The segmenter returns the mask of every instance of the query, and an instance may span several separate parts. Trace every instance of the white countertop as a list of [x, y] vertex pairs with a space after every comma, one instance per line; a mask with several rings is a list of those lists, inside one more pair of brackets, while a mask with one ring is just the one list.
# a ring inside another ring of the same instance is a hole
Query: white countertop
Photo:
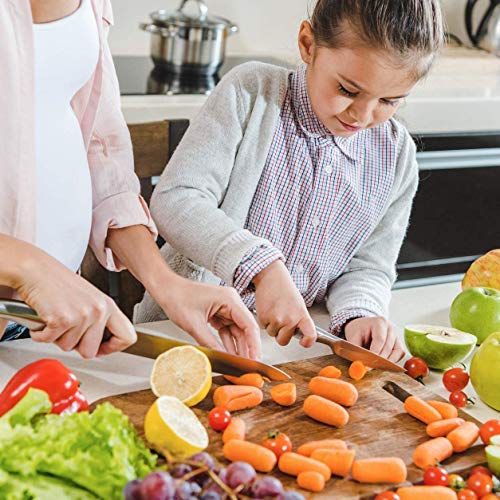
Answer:
[[[398, 115], [412, 133], [487, 131], [500, 131], [500, 59], [485, 52], [473, 49], [451, 47], [444, 50], [442, 55], [437, 59], [430, 74], [416, 86], [411, 95], [398, 111]], [[127, 123], [136, 123], [165, 119], [194, 118], [207, 97], [199, 95], [160, 96], [122, 96], [122, 107]], [[293, 64], [300, 62], [296, 53], [265, 54]], [[258, 60], [259, 54], [254, 55]]]
[[[91, 402], [107, 396], [149, 388], [149, 376], [153, 361], [128, 354], [119, 353], [103, 358], [91, 360], [84, 360], [74, 353], [64, 353], [53, 345], [39, 344], [29, 340], [0, 343], [0, 388], [19, 369], [30, 362], [43, 357], [52, 357], [60, 360], [73, 370], [82, 383], [82, 390]], [[428, 286], [394, 291], [390, 309], [390, 317], [397, 325], [401, 334], [403, 325], [413, 323], [426, 323], [440, 325], [448, 325], [448, 310], [453, 299], [460, 291], [460, 283]], [[309, 349], [302, 348], [294, 340], [288, 347], [281, 347], [271, 338], [263, 333], [263, 343], [264, 361], [275, 364], [288, 361], [330, 354], [329, 348], [319, 344]], [[168, 321], [164, 321], [143, 325], [155, 331], [160, 331], [174, 338], [192, 340], [187, 334]], [[500, 418], [500, 413], [486, 406], [478, 399], [477, 405], [467, 410], [470, 414], [483, 421], [493, 418]], [[426, 385], [445, 398], [449, 395], [440, 382], [442, 375], [435, 371], [426, 380]], [[313, 316], [318, 325], [327, 326], [328, 316], [324, 310], [318, 309], [313, 311]], [[465, 391], [470, 395], [475, 395], [470, 384]]]

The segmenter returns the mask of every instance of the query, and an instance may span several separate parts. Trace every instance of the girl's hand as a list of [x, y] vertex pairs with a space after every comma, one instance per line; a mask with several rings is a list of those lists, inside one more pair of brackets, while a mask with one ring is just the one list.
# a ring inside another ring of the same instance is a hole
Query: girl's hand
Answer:
[[261, 358], [261, 345], [260, 330], [252, 315], [241, 300], [238, 294], [233, 288], [207, 285], [193, 282], [183, 278], [176, 277], [175, 283], [170, 283], [169, 287], [172, 295], [158, 301], [167, 314], [168, 318], [188, 333], [201, 345], [221, 351], [222, 347], [216, 337], [210, 329], [207, 323], [217, 330], [226, 352], [256, 359]]
[[405, 353], [394, 324], [383, 317], [368, 317], [366, 318], [358, 318], [350, 321], [345, 327], [345, 335], [347, 340], [357, 345], [368, 347], [373, 352], [394, 362], [396, 362], [403, 358]]
[[283, 261], [277, 260], [260, 272], [253, 280], [256, 289], [255, 296], [255, 302], [258, 320], [261, 327], [267, 330], [269, 335], [275, 337], [278, 343], [283, 346], [288, 344], [298, 328], [304, 336], [300, 343], [304, 347], [310, 347], [316, 342], [316, 329], [301, 295], [294, 283]]

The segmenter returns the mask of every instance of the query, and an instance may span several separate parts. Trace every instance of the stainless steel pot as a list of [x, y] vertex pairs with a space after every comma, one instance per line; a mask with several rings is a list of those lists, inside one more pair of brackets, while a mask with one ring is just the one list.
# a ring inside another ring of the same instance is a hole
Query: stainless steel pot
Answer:
[[[150, 14], [151, 22], [140, 24], [140, 28], [151, 34], [151, 56], [155, 64], [171, 72], [184, 74], [209, 75], [216, 73], [224, 61], [226, 40], [228, 36], [238, 31], [238, 26], [223, 17], [208, 16], [208, 7], [203, 0], [182, 0], [180, 7], [173, 13], [163, 10], [159, 10]], [[197, 7], [197, 11], [194, 15], [186, 13], [185, 8], [190, 1], [195, 2]]]

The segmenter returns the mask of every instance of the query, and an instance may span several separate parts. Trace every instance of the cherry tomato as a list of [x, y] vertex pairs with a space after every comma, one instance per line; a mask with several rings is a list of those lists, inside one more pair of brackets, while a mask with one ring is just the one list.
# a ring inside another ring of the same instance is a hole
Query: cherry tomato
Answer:
[[451, 392], [456, 391], [460, 391], [464, 389], [467, 385], [469, 381], [469, 374], [462, 369], [464, 368], [453, 368], [446, 371], [443, 376], [443, 384], [447, 390]]
[[375, 500], [400, 500], [400, 496], [396, 493], [391, 491], [387, 491], [379, 494], [375, 497]]
[[278, 459], [283, 453], [287, 452], [292, 451], [292, 443], [289, 437], [285, 434], [277, 430], [273, 430], [267, 433], [267, 438], [263, 440], [262, 445], [271, 450], [275, 454]]
[[229, 411], [223, 408], [214, 407], [209, 413], [208, 416], [208, 421], [210, 426], [215, 430], [219, 432], [225, 430], [231, 421], [231, 415]]
[[457, 500], [478, 500], [478, 498], [477, 494], [473, 491], [469, 489], [463, 489], [457, 492]]
[[423, 479], [424, 485], [448, 486], [449, 482], [449, 476], [445, 469], [438, 467], [429, 467], [424, 471]]
[[417, 357], [413, 357], [405, 361], [404, 368], [409, 376], [415, 379], [420, 380], [429, 375], [429, 369], [426, 363], [423, 359]]
[[486, 422], [481, 426], [480, 431], [480, 436], [484, 444], [488, 446], [490, 439], [492, 436], [500, 434], [500, 420], [494, 419]]
[[449, 475], [449, 479], [448, 486], [450, 487], [456, 491], [458, 491], [464, 488], [465, 488], [466, 483], [462, 476], [461, 476], [457, 474], [451, 474]]
[[450, 403], [459, 408], [461, 408], [466, 406], [468, 400], [467, 396], [464, 392], [460, 391], [454, 391], [450, 393], [449, 399]]
[[469, 476], [471, 476], [475, 474], [484, 474], [490, 477], [492, 477], [493, 474], [492, 473], [487, 467], [483, 466], [476, 466], [471, 469]]
[[491, 493], [493, 485], [492, 478], [482, 473], [477, 473], [470, 476], [467, 481], [467, 488], [473, 491], [480, 497], [487, 494]]

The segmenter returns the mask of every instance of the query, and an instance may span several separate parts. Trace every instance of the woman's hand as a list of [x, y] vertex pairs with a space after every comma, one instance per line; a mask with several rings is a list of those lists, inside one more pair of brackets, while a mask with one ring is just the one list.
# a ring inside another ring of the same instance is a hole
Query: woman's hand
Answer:
[[193, 282], [183, 278], [177, 277], [168, 284], [171, 296], [163, 300], [157, 296], [158, 303], [165, 311], [169, 319], [187, 332], [201, 345], [220, 350], [222, 347], [208, 325], [209, 324], [218, 331], [221, 340], [225, 349], [230, 353], [259, 360], [261, 356], [261, 347], [260, 330], [252, 315], [241, 300], [238, 294], [233, 288], [214, 286]]
[[365, 318], [359, 318], [349, 321], [344, 330], [346, 338], [349, 342], [368, 348], [373, 352], [394, 362], [399, 361], [404, 355], [404, 349], [394, 324], [383, 317], [369, 317]]
[[301, 295], [294, 283], [285, 265], [281, 260], [277, 260], [260, 272], [253, 280], [256, 289], [255, 300], [258, 321], [261, 327], [266, 329], [270, 336], [275, 337], [278, 344], [283, 346], [288, 344], [298, 328], [303, 335], [301, 346], [308, 347], [313, 345], [316, 339], [316, 329]]

